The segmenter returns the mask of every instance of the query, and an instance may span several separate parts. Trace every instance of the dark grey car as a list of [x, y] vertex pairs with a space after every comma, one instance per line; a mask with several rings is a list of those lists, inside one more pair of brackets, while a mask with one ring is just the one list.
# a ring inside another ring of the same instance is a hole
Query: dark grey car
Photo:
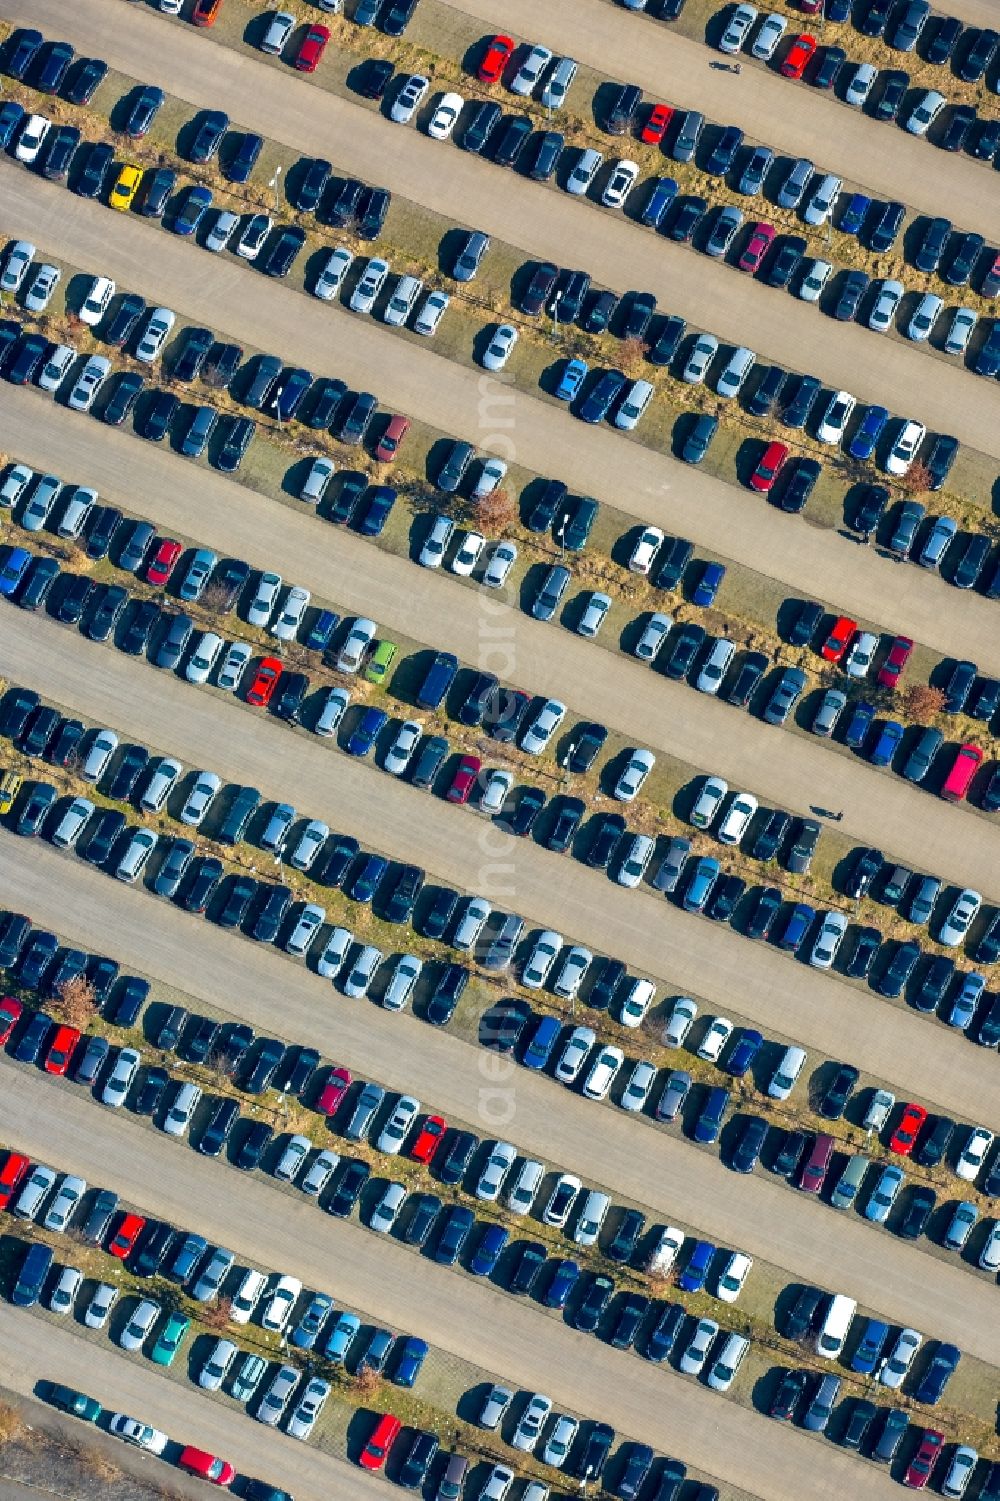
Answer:
[[194, 628], [192, 619], [184, 614], [177, 614], [173, 619], [157, 651], [154, 661], [158, 667], [175, 670], [189, 642]]
[[356, 1101], [353, 1113], [343, 1133], [346, 1139], [359, 1142], [366, 1136], [372, 1125], [375, 1116], [385, 1098], [385, 1089], [377, 1083], [371, 1082], [365, 1084]]
[[763, 712], [763, 718], [767, 723], [779, 725], [784, 724], [806, 686], [806, 674], [799, 668], [786, 668], [782, 672], [773, 689], [769, 700]]

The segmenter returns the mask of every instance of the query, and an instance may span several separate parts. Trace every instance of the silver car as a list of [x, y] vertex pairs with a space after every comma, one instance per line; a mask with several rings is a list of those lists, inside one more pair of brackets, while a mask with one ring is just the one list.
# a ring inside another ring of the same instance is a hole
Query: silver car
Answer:
[[757, 20], [758, 12], [754, 6], [746, 3], [740, 3], [735, 7], [724, 32], [718, 44], [720, 51], [731, 55], [739, 52], [749, 32]]
[[102, 1102], [112, 1108], [120, 1108], [123, 1104], [141, 1063], [141, 1054], [135, 1048], [121, 1048], [112, 1070], [103, 1087], [100, 1097]]
[[475, 1189], [475, 1196], [486, 1201], [497, 1201], [504, 1181], [517, 1157], [517, 1151], [511, 1143], [503, 1141], [495, 1141]]
[[188, 825], [196, 827], [202, 823], [222, 785], [221, 780], [217, 774], [209, 771], [203, 771], [198, 773], [186, 800], [178, 815], [180, 821]]
[[692, 1337], [679, 1362], [679, 1369], [683, 1374], [697, 1375], [702, 1371], [710, 1348], [719, 1331], [720, 1325], [712, 1319], [703, 1318], [698, 1321]]
[[382, 951], [373, 945], [363, 945], [357, 954], [346, 976], [342, 978], [341, 985], [344, 994], [350, 998], [360, 998], [365, 995], [383, 958]]
[[319, 1377], [313, 1377], [308, 1382], [301, 1394], [286, 1424], [286, 1431], [290, 1436], [304, 1440], [309, 1437], [316, 1422], [322, 1411], [332, 1387], [329, 1382]]
[[45, 1229], [61, 1233], [65, 1231], [87, 1188], [86, 1180], [76, 1175], [66, 1175], [41, 1222]]
[[330, 301], [336, 297], [341, 289], [346, 275], [353, 261], [353, 255], [346, 246], [338, 246], [329, 252], [320, 267], [312, 288], [313, 294], [321, 300]]
[[198, 1385], [207, 1390], [219, 1390], [238, 1352], [238, 1347], [229, 1339], [218, 1339], [207, 1356], [198, 1375]]
[[138, 1350], [149, 1335], [161, 1311], [160, 1305], [149, 1299], [143, 1299], [137, 1305], [119, 1338], [119, 1342], [122, 1348], [130, 1352]]
[[390, 271], [389, 262], [377, 257], [372, 257], [356, 286], [349, 303], [351, 310], [363, 314], [370, 313]]
[[401, 1095], [375, 1142], [376, 1150], [392, 1155], [399, 1154], [406, 1135], [420, 1111], [420, 1101], [413, 1096]]
[[905, 293], [904, 285], [897, 280], [889, 279], [883, 281], [868, 319], [869, 328], [878, 332], [887, 332], [892, 326], [895, 314]]
[[552, 1401], [545, 1395], [537, 1393], [531, 1396], [511, 1439], [511, 1444], [524, 1452], [533, 1452], [545, 1423], [552, 1409]]
[[681, 373], [682, 380], [690, 384], [698, 384], [704, 381], [709, 367], [717, 353], [719, 345], [718, 338], [712, 334], [699, 334], [690, 353]]
[[97, 1287], [84, 1313], [84, 1322], [87, 1327], [99, 1329], [104, 1327], [119, 1297], [120, 1289], [110, 1284], [101, 1282]]
[[92, 355], [87, 360], [71, 390], [67, 399], [67, 404], [71, 409], [84, 412], [89, 411], [98, 393], [111, 371], [111, 361], [100, 355]]
[[283, 1414], [293, 1391], [299, 1382], [300, 1374], [298, 1369], [290, 1365], [284, 1364], [277, 1371], [262, 1396], [254, 1415], [258, 1420], [268, 1426], [276, 1426]]

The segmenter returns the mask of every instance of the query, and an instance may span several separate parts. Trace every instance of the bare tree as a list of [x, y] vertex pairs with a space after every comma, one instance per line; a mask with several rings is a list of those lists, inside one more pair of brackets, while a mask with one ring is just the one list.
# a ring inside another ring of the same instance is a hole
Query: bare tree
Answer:
[[198, 608], [212, 619], [229, 612], [229, 592], [222, 583], [210, 582], [203, 591], [198, 601]]
[[381, 1385], [381, 1379], [376, 1371], [371, 1366], [367, 1365], [358, 1370], [354, 1378], [354, 1388], [358, 1395], [364, 1398], [371, 1398], [377, 1393]]
[[918, 724], [926, 724], [945, 709], [945, 692], [940, 688], [921, 683], [913, 683], [902, 694], [902, 704], [907, 717]]
[[933, 476], [927, 465], [918, 461], [912, 464], [906, 474], [899, 479], [899, 483], [903, 488], [912, 493], [923, 493], [928, 491], [932, 488]]
[[506, 532], [517, 518], [517, 506], [514, 498], [508, 490], [502, 487], [495, 489], [491, 494], [481, 497], [475, 504], [475, 520], [480, 531], [487, 536], [499, 536]]
[[231, 1323], [232, 1311], [232, 1300], [227, 1297], [222, 1297], [216, 1301], [205, 1305], [200, 1312], [200, 1320], [203, 1325], [216, 1332], [220, 1332], [226, 1329]]
[[645, 362], [646, 346], [640, 338], [631, 337], [620, 341], [618, 352], [618, 363], [623, 373], [633, 379], [637, 378], [641, 373]]
[[65, 1024], [83, 1032], [98, 1011], [98, 1002], [92, 983], [81, 973], [61, 983], [51, 1008], [57, 1012]]

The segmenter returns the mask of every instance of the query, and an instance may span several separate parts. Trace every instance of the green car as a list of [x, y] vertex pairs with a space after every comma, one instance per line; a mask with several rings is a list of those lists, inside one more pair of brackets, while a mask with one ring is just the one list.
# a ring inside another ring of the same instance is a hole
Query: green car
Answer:
[[168, 1318], [151, 1352], [151, 1361], [168, 1367], [173, 1361], [190, 1325], [190, 1320], [187, 1316], [174, 1312]]
[[67, 1387], [53, 1383], [48, 1386], [47, 1399], [50, 1404], [61, 1410], [79, 1417], [85, 1421], [94, 1422], [99, 1418], [103, 1410], [102, 1406], [99, 1402], [83, 1393]]

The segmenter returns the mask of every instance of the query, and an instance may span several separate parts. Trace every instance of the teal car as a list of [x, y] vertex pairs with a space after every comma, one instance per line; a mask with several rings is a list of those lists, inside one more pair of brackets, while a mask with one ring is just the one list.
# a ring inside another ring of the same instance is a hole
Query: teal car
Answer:
[[87, 1422], [94, 1422], [101, 1416], [103, 1409], [99, 1402], [83, 1393], [62, 1385], [50, 1383], [45, 1394], [46, 1399], [50, 1404], [60, 1410], [78, 1417]]
[[150, 1358], [155, 1363], [165, 1366], [171, 1365], [190, 1326], [190, 1319], [186, 1316], [175, 1312], [170, 1314], [153, 1347]]

